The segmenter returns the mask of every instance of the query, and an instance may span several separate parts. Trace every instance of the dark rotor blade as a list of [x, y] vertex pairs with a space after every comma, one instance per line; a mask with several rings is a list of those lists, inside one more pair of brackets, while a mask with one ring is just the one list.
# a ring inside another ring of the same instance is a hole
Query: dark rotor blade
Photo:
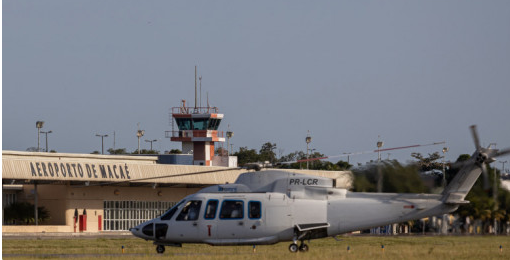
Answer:
[[510, 148], [506, 148], [506, 149], [499, 150], [494, 157], [504, 156], [508, 154], [510, 154]]
[[79, 188], [93, 186], [100, 186], [116, 184], [120, 184], [130, 182], [144, 181], [149, 180], [167, 178], [178, 177], [194, 175], [209, 173], [219, 172], [237, 170], [243, 169], [244, 168], [237, 167], [236, 168], [232, 168], [215, 170], [206, 171], [190, 173], [177, 174], [160, 176], [135, 179], [117, 182], [96, 183], [87, 185], [80, 186], [76, 186]]
[[465, 160], [467, 161], [461, 161], [455, 162], [450, 164], [450, 167], [456, 169], [460, 169], [469, 163], [469, 160]]
[[476, 148], [477, 150], [480, 149], [481, 145], [480, 147], [480, 142], [478, 136], [477, 129], [476, 125], [474, 125], [470, 126], [470, 127], [473, 139], [475, 143]]
[[484, 180], [484, 190], [489, 190], [490, 186], [488, 176], [487, 167], [486, 169], [486, 164], [484, 163], [482, 163], [481, 168], [482, 168], [482, 172]]

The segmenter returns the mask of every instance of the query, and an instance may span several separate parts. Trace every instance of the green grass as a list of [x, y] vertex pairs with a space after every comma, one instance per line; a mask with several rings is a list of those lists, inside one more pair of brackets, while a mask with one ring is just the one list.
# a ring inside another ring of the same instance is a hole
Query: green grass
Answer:
[[[78, 259], [149, 259], [155, 257], [178, 259], [237, 259], [314, 259], [318, 260], [329, 259], [432, 259], [510, 259], [510, 237], [506, 236], [380, 236], [344, 236], [340, 242], [330, 238], [313, 240], [309, 243], [310, 251], [306, 253], [289, 253], [288, 248], [289, 242], [268, 246], [257, 246], [255, 253], [252, 246], [234, 246], [216, 247], [198, 244], [186, 244], [181, 248], [166, 247], [166, 252], [162, 255], [157, 255], [151, 242], [135, 238], [117, 239], [110, 239], [100, 238], [96, 239], [84, 238], [52, 239], [3, 239], [3, 258], [20, 259], [51, 259], [55, 258], [64, 259], [77, 254], [83, 255]], [[122, 254], [122, 246], [125, 246], [125, 255]], [[498, 249], [501, 244], [503, 248], [503, 253]], [[12, 254], [16, 254], [16, 257], [8, 257]], [[384, 252], [380, 246], [384, 244]], [[349, 245], [350, 250], [346, 251]]]

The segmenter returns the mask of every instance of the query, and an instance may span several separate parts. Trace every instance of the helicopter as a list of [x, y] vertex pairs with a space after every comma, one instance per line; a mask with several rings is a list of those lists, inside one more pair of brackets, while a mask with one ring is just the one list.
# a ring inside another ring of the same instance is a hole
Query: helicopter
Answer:
[[249, 172], [241, 174], [234, 183], [210, 186], [186, 197], [159, 217], [148, 221], [130, 229], [134, 236], [147, 240], [152, 240], [159, 255], [165, 252], [165, 246], [181, 247], [185, 243], [202, 243], [215, 246], [226, 245], [267, 245], [285, 241], [291, 242], [288, 248], [290, 252], [307, 252], [310, 248], [304, 241], [319, 238], [332, 237], [349, 232], [453, 212], [461, 205], [468, 203], [465, 198], [479, 176], [487, 174], [486, 165], [495, 161], [496, 157], [510, 154], [510, 149], [499, 150], [481, 147], [475, 125], [470, 126], [476, 149], [471, 158], [460, 165], [461, 169], [441, 194], [366, 193], [362, 192], [352, 192], [345, 189], [335, 187], [335, 179], [275, 170]]

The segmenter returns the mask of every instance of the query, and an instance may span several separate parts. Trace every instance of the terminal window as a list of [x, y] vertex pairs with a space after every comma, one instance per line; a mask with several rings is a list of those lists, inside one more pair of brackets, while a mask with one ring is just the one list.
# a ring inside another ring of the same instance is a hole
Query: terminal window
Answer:
[[104, 214], [103, 227], [105, 231], [129, 230], [129, 229], [142, 223], [160, 216], [165, 213], [168, 209], [176, 204], [176, 202], [146, 201], [104, 201]]

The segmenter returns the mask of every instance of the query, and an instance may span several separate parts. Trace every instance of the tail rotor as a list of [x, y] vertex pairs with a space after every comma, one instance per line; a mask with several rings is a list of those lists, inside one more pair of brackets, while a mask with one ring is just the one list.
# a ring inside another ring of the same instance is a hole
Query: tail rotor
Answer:
[[474, 155], [476, 156], [475, 160], [477, 165], [481, 168], [484, 180], [484, 189], [488, 190], [490, 187], [488, 176], [487, 165], [495, 161], [496, 161], [496, 157], [502, 156], [510, 154], [510, 148], [504, 149], [503, 150], [491, 149], [490, 146], [486, 148], [481, 147], [477, 129], [476, 125], [470, 126], [472, 136], [477, 150]]

